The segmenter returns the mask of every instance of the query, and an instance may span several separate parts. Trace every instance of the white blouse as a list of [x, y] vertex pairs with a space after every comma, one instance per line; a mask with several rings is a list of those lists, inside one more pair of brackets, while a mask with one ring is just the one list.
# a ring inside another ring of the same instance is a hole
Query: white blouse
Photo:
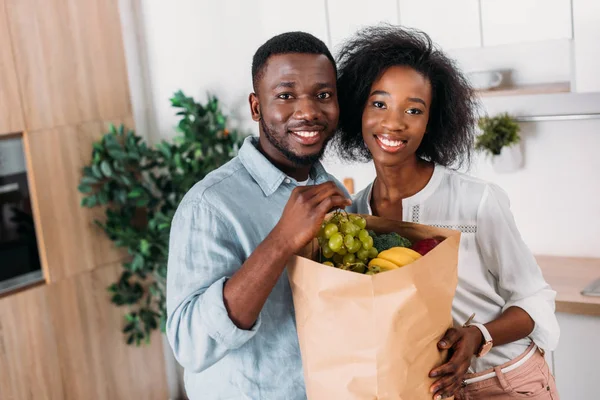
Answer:
[[[475, 373], [506, 363], [524, 352], [532, 341], [544, 351], [554, 350], [557, 345], [560, 332], [555, 313], [555, 293], [545, 281], [534, 257], [522, 239], [515, 223], [506, 193], [496, 185], [437, 165], [429, 182], [419, 193], [402, 200], [403, 220], [458, 230], [462, 232], [460, 244], [458, 268], [458, 283], [452, 310], [455, 326], [462, 326], [472, 313], [476, 313], [474, 322], [487, 323], [499, 317], [503, 311], [512, 306], [516, 306], [526, 311], [535, 322], [535, 328], [529, 337], [506, 345], [496, 346], [486, 355], [480, 358], [474, 358], [471, 367]], [[373, 214], [370, 205], [373, 183], [354, 196], [353, 209], [362, 214]]]

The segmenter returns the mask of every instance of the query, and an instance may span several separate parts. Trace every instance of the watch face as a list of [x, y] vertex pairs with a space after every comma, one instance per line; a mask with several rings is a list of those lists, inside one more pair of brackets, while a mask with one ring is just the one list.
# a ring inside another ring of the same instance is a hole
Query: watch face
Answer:
[[481, 357], [487, 354], [491, 349], [493, 345], [494, 344], [490, 341], [488, 342], [486, 342], [482, 347], [479, 353], [478, 357]]

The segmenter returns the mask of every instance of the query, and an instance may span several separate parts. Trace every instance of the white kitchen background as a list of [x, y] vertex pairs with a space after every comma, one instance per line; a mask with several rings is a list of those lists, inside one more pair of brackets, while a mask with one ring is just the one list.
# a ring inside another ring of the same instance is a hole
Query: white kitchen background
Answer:
[[[600, 113], [600, 0], [361, 0], [204, 0], [120, 0], [136, 128], [152, 142], [172, 137], [176, 119], [168, 98], [179, 89], [203, 101], [208, 92], [217, 95], [230, 115], [232, 125], [257, 135], [257, 127], [250, 117], [247, 97], [252, 90], [250, 69], [253, 52], [268, 38], [283, 31], [300, 30], [312, 33], [327, 43], [334, 53], [341, 41], [361, 26], [384, 21], [425, 30], [467, 72], [494, 69], [509, 70], [512, 84], [527, 89], [511, 94], [482, 97], [483, 110], [491, 115], [503, 112], [524, 116]], [[517, 223], [525, 240], [535, 254], [600, 258], [600, 158], [600, 119], [521, 123], [525, 165], [514, 173], [497, 173], [484, 156], [476, 158], [469, 173], [496, 182], [508, 192]], [[597, 366], [600, 355], [596, 342], [600, 335], [600, 318], [559, 313], [562, 335], [559, 349], [547, 358], [552, 361], [562, 400], [600, 399], [595, 383], [600, 377]], [[373, 165], [345, 165], [330, 155], [325, 161], [326, 168], [339, 179], [354, 178], [356, 192], [366, 186], [374, 177]]]

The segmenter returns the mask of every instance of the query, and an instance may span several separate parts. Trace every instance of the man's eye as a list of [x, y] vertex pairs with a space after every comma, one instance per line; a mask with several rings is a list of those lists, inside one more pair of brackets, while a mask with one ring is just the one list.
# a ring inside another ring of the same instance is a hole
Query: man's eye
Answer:
[[329, 99], [331, 97], [331, 93], [328, 92], [318, 93], [317, 97], [322, 100], [327, 99]]
[[280, 99], [287, 100], [292, 98], [291, 94], [287, 93], [283, 93], [276, 96]]
[[422, 110], [415, 108], [411, 108], [406, 111], [407, 114], [418, 115], [423, 114]]
[[375, 101], [374, 103], [373, 101], [373, 106], [377, 108], [384, 108], [385, 106], [385, 104], [384, 103], [379, 101]]

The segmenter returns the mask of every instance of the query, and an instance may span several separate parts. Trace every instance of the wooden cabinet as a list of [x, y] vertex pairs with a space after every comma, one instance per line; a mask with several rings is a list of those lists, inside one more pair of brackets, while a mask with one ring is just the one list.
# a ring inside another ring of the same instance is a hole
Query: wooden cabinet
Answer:
[[587, 92], [600, 92], [600, 60], [599, 53], [600, 49], [599, 45], [600, 35], [600, 2], [596, 0], [573, 0], [574, 56], [573, 70], [574, 91], [582, 93]]
[[399, 16], [401, 25], [420, 29], [429, 34], [434, 42], [446, 49], [481, 47], [479, 0], [423, 0], [419, 1], [399, 0]]
[[5, 11], [5, 7], [4, 0], [0, 0], [0, 135], [10, 133], [21, 132], [25, 130], [21, 105], [16, 71], [13, 59], [13, 50], [10, 38], [10, 33], [8, 27], [8, 20]]
[[42, 286], [0, 299], [0, 399], [46, 399], [50, 400], [77, 399], [111, 400], [116, 399], [167, 399], [167, 387], [160, 333], [154, 334], [150, 345], [142, 347], [127, 346], [120, 330], [123, 322], [123, 311], [109, 304], [106, 287], [118, 278], [121, 265], [111, 265], [65, 280], [53, 285]]
[[293, 31], [303, 31], [312, 34], [328, 44], [327, 22], [325, 12], [325, 0], [305, 0], [300, 3], [276, 0], [259, 0], [255, 2], [258, 9], [258, 19], [255, 26], [262, 32], [262, 37], [266, 40], [275, 35], [286, 32]]
[[[82, 168], [89, 163], [93, 141], [98, 140], [107, 129], [107, 123], [99, 122], [91, 122], [83, 124], [28, 133], [25, 138], [30, 160], [30, 178], [35, 189], [33, 200], [37, 205], [37, 221], [40, 240], [43, 244], [46, 279], [50, 282], [56, 282], [69, 276], [123, 259], [125, 254], [118, 250], [99, 227], [94, 224], [94, 219], [102, 219], [104, 211], [100, 209], [91, 210], [80, 207], [81, 196], [77, 190]], [[132, 128], [133, 121], [129, 118], [125, 120], [112, 120], [116, 124], [122, 122]]]
[[598, 338], [600, 333], [600, 317], [562, 313], [556, 313], [561, 329], [561, 335], [559, 345], [554, 354], [554, 367], [558, 390], [562, 399], [568, 400], [591, 399], [598, 398], [597, 380], [600, 376], [598, 372], [598, 362], [600, 358], [600, 349], [597, 345]]
[[357, 31], [361, 27], [369, 25], [374, 25], [381, 22], [386, 22], [394, 24], [398, 24], [398, 5], [396, 0], [380, 0], [374, 3], [362, 0], [327, 0], [327, 11], [329, 27], [331, 39], [331, 47], [332, 51], [337, 52], [341, 43], [346, 39]]
[[[5, 0], [15, 62], [22, 95], [22, 102], [27, 130], [33, 131], [97, 120], [104, 120], [131, 115], [129, 92], [117, 0]], [[0, 31], [6, 25], [0, 22]]]
[[481, 10], [483, 45], [488, 46], [558, 39], [570, 39], [572, 35], [571, 10], [571, 0], [481, 0]]

